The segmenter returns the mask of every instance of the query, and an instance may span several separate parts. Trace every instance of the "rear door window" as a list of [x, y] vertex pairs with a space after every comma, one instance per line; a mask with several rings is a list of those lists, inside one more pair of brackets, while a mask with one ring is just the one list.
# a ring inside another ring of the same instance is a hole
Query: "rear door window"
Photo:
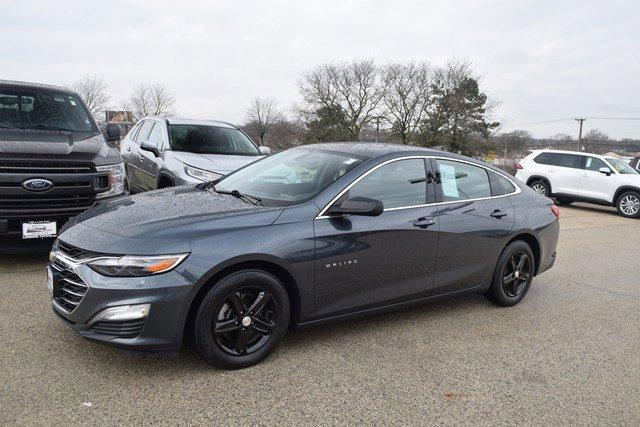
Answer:
[[581, 168], [582, 160], [582, 156], [570, 154], [561, 153], [557, 155], [557, 161], [556, 166], [571, 168], [577, 168], [575, 169]]
[[487, 172], [484, 168], [461, 162], [437, 159], [437, 163], [440, 174], [442, 198], [444, 202], [451, 201], [485, 198], [491, 196], [491, 188]]

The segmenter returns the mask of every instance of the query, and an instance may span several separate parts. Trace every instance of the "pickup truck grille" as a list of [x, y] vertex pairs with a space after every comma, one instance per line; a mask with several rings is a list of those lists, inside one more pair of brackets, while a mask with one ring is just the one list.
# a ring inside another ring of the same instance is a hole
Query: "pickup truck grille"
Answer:
[[63, 173], [67, 174], [72, 173], [88, 173], [96, 171], [93, 165], [88, 163], [71, 162], [65, 161], [61, 162], [49, 161], [19, 160], [0, 160], [0, 174], [8, 173], [17, 174], [47, 174], [45, 175]]
[[[4, 159], [0, 161], [0, 213], [5, 217], [17, 216], [24, 217], [39, 217], [55, 215], [75, 215], [92, 206], [95, 202], [96, 188], [102, 188], [108, 186], [107, 174], [98, 172], [91, 163], [66, 161], [44, 160]], [[30, 191], [22, 187], [22, 182], [33, 178], [44, 178], [54, 183], [53, 188], [45, 191]]]

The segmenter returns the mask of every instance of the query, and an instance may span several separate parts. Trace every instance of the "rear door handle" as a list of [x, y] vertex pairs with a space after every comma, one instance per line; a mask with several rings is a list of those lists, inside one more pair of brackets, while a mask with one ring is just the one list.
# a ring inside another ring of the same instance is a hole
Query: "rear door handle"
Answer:
[[436, 222], [434, 219], [430, 218], [420, 217], [422, 218], [419, 218], [413, 222], [413, 225], [420, 228], [426, 228], [430, 226], [435, 224]]
[[497, 209], [490, 214], [491, 217], [497, 218], [499, 219], [508, 215], [507, 213]]

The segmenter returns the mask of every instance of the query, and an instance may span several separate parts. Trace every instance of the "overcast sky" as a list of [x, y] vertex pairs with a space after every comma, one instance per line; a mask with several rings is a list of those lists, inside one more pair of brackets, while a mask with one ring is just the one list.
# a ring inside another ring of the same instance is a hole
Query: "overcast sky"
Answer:
[[[0, 78], [60, 84], [91, 75], [105, 78], [115, 107], [138, 82], [161, 82], [177, 96], [179, 115], [242, 122], [248, 101], [257, 95], [273, 96], [286, 111], [298, 98], [296, 82], [303, 72], [321, 63], [371, 57], [379, 63], [395, 61], [427, 61], [436, 66], [453, 57], [472, 60], [481, 80], [481, 89], [501, 104], [495, 115], [506, 129], [527, 128], [537, 136], [548, 136], [561, 131], [577, 136], [577, 126], [572, 117], [640, 117], [640, 6], [637, 1], [511, 1], [400, 1], [378, 0], [360, 1], [338, 0], [308, 1], [152, 1], [118, 2], [18, 1], [0, 0]], [[596, 127], [616, 138], [640, 138], [640, 121], [589, 119], [584, 130]]]

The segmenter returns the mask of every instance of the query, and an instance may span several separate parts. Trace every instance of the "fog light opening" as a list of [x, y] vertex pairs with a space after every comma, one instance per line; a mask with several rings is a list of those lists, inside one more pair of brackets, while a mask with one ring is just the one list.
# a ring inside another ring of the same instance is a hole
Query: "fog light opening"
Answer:
[[107, 308], [101, 311], [92, 318], [89, 324], [95, 323], [99, 321], [127, 321], [147, 318], [150, 310], [150, 303], [144, 304], [130, 305], [111, 307]]

